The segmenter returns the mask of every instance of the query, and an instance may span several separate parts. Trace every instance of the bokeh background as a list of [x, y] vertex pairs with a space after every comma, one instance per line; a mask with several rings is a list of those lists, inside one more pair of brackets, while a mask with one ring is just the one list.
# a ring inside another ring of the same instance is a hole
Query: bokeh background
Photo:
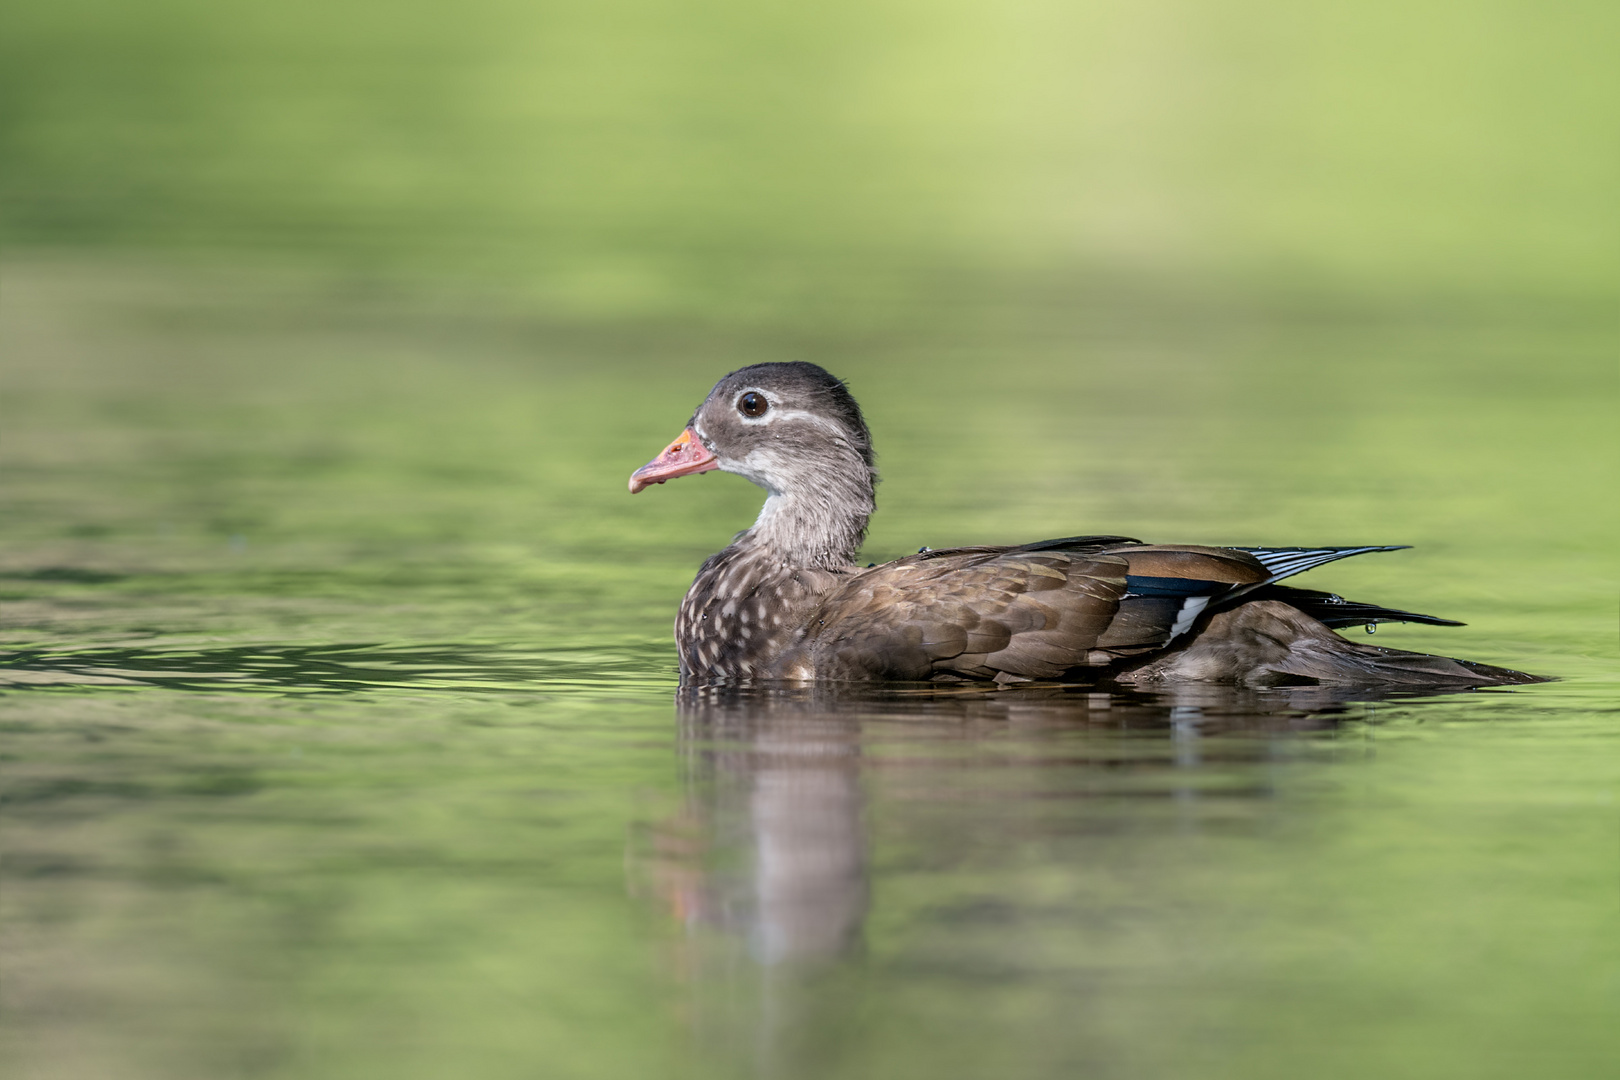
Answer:
[[956, 301], [997, 285], [1099, 273], [1117, 281], [1376, 296], [1606, 297], [1615, 277], [1612, 10], [1602, 3], [1362, 3], [1353, 8], [1279, 3], [838, 3], [815, 5], [620, 0], [592, 5], [512, 2], [211, 4], [163, 0], [137, 6], [78, 0], [10, 6], [0, 60], [6, 244], [256, 254], [367, 272], [523, 282], [534, 306], [569, 317], [865, 325], [904, 301]]
[[634, 503], [608, 494], [727, 369], [758, 360], [815, 359], [851, 381], [873, 417], [888, 479], [873, 552], [1094, 530], [1218, 542], [1450, 542], [1489, 531], [1595, 554], [1556, 526], [1612, 479], [1613, 295], [1620, 272], [1612, 12], [1602, 3], [1369, 3], [1352, 10], [1284, 3], [874, 3], [801, 7], [732, 3], [203, 4], [163, 0], [138, 6], [73, 2], [11, 5], [0, 50], [0, 214], [8, 375], [11, 527], [45, 544], [104, 536], [165, 551], [276, 544], [405, 538], [585, 558], [649, 530], [671, 546], [635, 553], [643, 574], [668, 551], [671, 582], [752, 514], [752, 489], [727, 481]]
[[[0, 645], [5, 649], [0, 1052], [18, 1077], [688, 1076], [1591, 1077], [1613, 1060], [1620, 975], [1616, 911], [1616, 286], [1620, 283], [1614, 3], [953, 0], [423, 3], [11, 0], [0, 25]], [[735, 476], [696, 477], [629, 498], [625, 476], [664, 445], [717, 377], [746, 362], [812, 359], [850, 380], [874, 427], [884, 480], [867, 556], [1089, 532], [1233, 544], [1413, 543], [1417, 550], [1341, 563], [1303, 583], [1470, 622], [1466, 629], [1384, 626], [1377, 641], [1556, 674], [1559, 684], [1305, 720], [1285, 709], [1246, 734], [1052, 714], [828, 715], [760, 729], [758, 754], [675, 715], [671, 615], [697, 563], [753, 518], [759, 493]], [[752, 949], [772, 919], [745, 881], [772, 828], [750, 793], [771, 787], [839, 844], [853, 948], [795, 974]]]

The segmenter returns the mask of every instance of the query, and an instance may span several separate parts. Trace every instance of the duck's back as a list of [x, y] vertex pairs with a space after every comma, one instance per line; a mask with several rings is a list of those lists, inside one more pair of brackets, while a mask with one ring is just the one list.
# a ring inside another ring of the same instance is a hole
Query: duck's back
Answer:
[[1144, 544], [1117, 537], [1081, 537], [1010, 548], [973, 548], [925, 552], [863, 571], [835, 589], [807, 624], [803, 641], [786, 657], [782, 668], [803, 677], [843, 679], [931, 679], [940, 677], [1050, 679], [1084, 668], [1102, 668], [1160, 648], [1190, 630], [1211, 596], [1267, 580], [1268, 570], [1249, 553], [1230, 549]]

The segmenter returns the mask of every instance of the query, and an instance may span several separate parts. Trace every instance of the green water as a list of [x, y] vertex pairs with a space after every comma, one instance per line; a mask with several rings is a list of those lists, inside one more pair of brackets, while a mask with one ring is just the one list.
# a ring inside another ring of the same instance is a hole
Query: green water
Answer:
[[[1120, 291], [1086, 303], [958, 303], [896, 319], [893, 333], [733, 330], [543, 318], [511, 297], [229, 267], [44, 255], [5, 265], [0, 342], [7, 359], [4, 593], [4, 1054], [16, 1077], [1264, 1076], [1594, 1076], [1620, 1051], [1620, 735], [1614, 629], [1614, 381], [1607, 314], [1578, 305], [1333, 307]], [[1409, 542], [1417, 548], [1320, 570], [1308, 584], [1469, 621], [1467, 629], [1383, 627], [1377, 641], [1527, 668], [1564, 681], [1500, 692], [1378, 702], [1202, 689], [1160, 699], [1065, 693], [721, 695], [678, 702], [669, 621], [696, 564], [756, 512], [756, 489], [719, 473], [628, 496], [624, 477], [677, 432], [714, 378], [744, 361], [815, 358], [851, 380], [873, 424], [885, 478], [868, 554], [1099, 531], [1215, 544]]]

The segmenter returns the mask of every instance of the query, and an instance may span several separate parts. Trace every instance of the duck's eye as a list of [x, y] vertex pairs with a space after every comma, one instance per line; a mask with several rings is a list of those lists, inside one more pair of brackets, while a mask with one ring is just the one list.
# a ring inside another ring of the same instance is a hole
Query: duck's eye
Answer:
[[769, 407], [769, 402], [763, 395], [756, 392], [748, 392], [739, 399], [737, 406], [742, 415], [753, 418], [763, 415]]

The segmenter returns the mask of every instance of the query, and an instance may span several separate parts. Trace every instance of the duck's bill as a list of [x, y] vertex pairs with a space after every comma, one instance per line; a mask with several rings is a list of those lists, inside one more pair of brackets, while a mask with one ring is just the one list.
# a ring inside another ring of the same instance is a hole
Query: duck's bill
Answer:
[[702, 443], [691, 428], [687, 428], [654, 459], [635, 471], [629, 479], [629, 491], [634, 494], [653, 484], [660, 484], [677, 477], [710, 471], [718, 468], [717, 459]]

